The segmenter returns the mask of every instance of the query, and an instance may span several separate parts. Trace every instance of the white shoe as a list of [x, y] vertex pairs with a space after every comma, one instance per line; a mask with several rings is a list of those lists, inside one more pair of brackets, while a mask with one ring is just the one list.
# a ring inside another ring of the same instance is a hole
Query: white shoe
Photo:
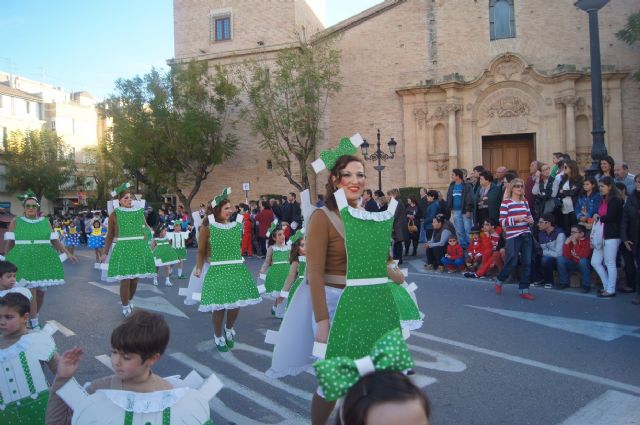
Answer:
[[154, 286], [158, 286], [159, 284], [157, 278], [154, 278], [153, 280], [153, 284]]
[[129, 305], [125, 306], [122, 307], [122, 313], [124, 317], [125, 317], [129, 316], [132, 312], [132, 307], [129, 303]]
[[172, 282], [168, 279], [166, 279], [165, 282], [165, 286], [170, 287], [174, 286], [173, 285]]

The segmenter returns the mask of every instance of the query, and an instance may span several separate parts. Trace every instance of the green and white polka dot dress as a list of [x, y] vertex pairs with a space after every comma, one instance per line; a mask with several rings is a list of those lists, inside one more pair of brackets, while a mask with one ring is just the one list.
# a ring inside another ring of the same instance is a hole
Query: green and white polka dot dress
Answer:
[[24, 217], [17, 217], [14, 232], [5, 232], [5, 240], [15, 240], [15, 245], [6, 256], [6, 260], [16, 265], [18, 269], [16, 280], [19, 285], [31, 288], [45, 287], [64, 284], [64, 272], [61, 260], [58, 253], [51, 244], [51, 240], [59, 237], [57, 233], [52, 231], [48, 221], [43, 217], [34, 220]]
[[176, 253], [179, 260], [183, 261], [187, 259], [186, 241], [188, 238], [189, 232], [173, 232], [169, 232], [167, 236], [168, 239], [171, 240], [171, 245]]
[[392, 282], [388, 284], [399, 312], [400, 322], [402, 329], [413, 330], [419, 329], [423, 324], [423, 319], [424, 315], [419, 311], [418, 307], [410, 295], [407, 288], [409, 286], [405, 284], [401, 285]]
[[211, 252], [210, 265], [203, 282], [199, 311], [206, 312], [242, 307], [259, 303], [262, 300], [258, 291], [255, 280], [245, 265], [241, 254], [242, 224], [238, 221], [224, 224], [215, 222], [214, 215], [209, 215], [209, 223]]
[[325, 358], [328, 359], [339, 356], [346, 356], [352, 358], [360, 358], [368, 355], [377, 340], [390, 331], [400, 328], [400, 318], [390, 285], [390, 281], [387, 274], [387, 264], [395, 205], [393, 200], [386, 212], [372, 213], [352, 208], [348, 205], [343, 189], [334, 193], [345, 229], [345, 241], [347, 257], [347, 284], [340, 297], [330, 329]]
[[304, 279], [305, 275], [306, 265], [306, 256], [299, 256], [298, 259], [299, 264], [298, 267], [298, 276], [292, 285], [289, 291], [289, 294], [287, 302], [287, 308], [291, 303], [296, 291]]
[[275, 244], [268, 248], [272, 250], [272, 262], [266, 274], [265, 281], [265, 293], [277, 298], [283, 287], [289, 273], [290, 265], [289, 261], [290, 251], [290, 247], [287, 245], [280, 247]]
[[145, 233], [147, 226], [145, 221], [143, 209], [139, 207], [126, 208], [124, 207], [116, 207], [113, 212], [116, 216], [118, 229], [118, 236], [109, 259], [107, 274], [108, 281], [117, 281], [127, 279], [153, 277], [157, 277], [155, 261], [153, 254], [145, 237]]
[[175, 264], [181, 262], [175, 250], [171, 246], [168, 238], [155, 238], [156, 245], [153, 250], [153, 254], [156, 266], [165, 266]]

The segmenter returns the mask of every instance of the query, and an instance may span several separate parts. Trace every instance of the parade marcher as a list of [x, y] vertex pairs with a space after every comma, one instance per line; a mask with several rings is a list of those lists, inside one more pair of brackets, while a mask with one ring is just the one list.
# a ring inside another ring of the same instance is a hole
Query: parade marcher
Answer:
[[29, 319], [31, 327], [35, 329], [39, 327], [39, 320], [38, 315], [44, 303], [46, 287], [64, 284], [64, 272], [62, 263], [67, 257], [75, 263], [76, 259], [62, 244], [59, 240], [59, 234], [54, 232], [48, 220], [44, 217], [38, 217], [40, 205], [35, 194], [30, 190], [24, 195], [19, 196], [24, 208], [24, 216], [15, 218], [11, 223], [8, 230], [3, 236], [7, 244], [5, 249], [6, 255], [6, 260], [12, 262], [18, 269], [17, 278], [17, 284], [30, 289], [33, 295]]
[[185, 261], [187, 257], [186, 242], [189, 237], [190, 229], [188, 226], [186, 231], [182, 229], [185, 224], [182, 219], [173, 220], [172, 226], [174, 231], [168, 234], [168, 239], [177, 256], [178, 260], [179, 260], [177, 268], [178, 279], [184, 279], [183, 270], [184, 261]]
[[45, 425], [74, 425], [91, 424], [100, 425], [123, 424], [162, 424], [211, 425], [209, 401], [222, 387], [222, 382], [213, 374], [204, 380], [194, 371], [189, 374], [188, 379], [182, 380], [175, 376], [163, 378], [155, 374], [152, 368], [161, 358], [169, 342], [170, 332], [163, 315], [140, 310], [128, 316], [111, 334], [111, 363], [114, 371], [113, 375], [94, 380], [83, 387], [74, 378], [84, 352], [83, 348], [75, 347], [67, 351], [60, 357], [47, 408]]
[[[315, 210], [310, 220], [307, 233], [307, 270], [314, 313], [316, 349], [313, 354], [326, 359], [344, 356], [354, 359], [363, 357], [371, 351], [377, 340], [388, 332], [400, 328], [400, 318], [391, 290], [388, 285], [391, 271], [387, 266], [389, 243], [397, 200], [391, 199], [385, 212], [372, 213], [359, 209], [359, 200], [365, 188], [366, 180], [363, 162], [353, 155], [363, 140], [359, 134], [349, 139], [344, 137], [336, 150], [321, 152], [320, 159], [311, 163], [316, 173], [325, 168], [330, 170], [325, 199], [326, 209]], [[312, 401], [311, 418], [314, 425], [325, 424], [336, 404], [316, 392]]]
[[[149, 231], [145, 221], [143, 205], [138, 202], [134, 203], [132, 195], [129, 189], [129, 183], [124, 183], [116, 188], [110, 194], [118, 199], [113, 201], [114, 210], [109, 217], [108, 230], [100, 262], [105, 263], [108, 253], [109, 257], [107, 265], [107, 280], [112, 281], [120, 281], [120, 296], [122, 308], [122, 313], [125, 317], [132, 312], [133, 308], [131, 301], [135, 294], [139, 278], [156, 277], [155, 262], [149, 243], [145, 237], [145, 230]], [[109, 255], [112, 244], [114, 244], [113, 249]]]
[[500, 223], [505, 233], [506, 245], [506, 254], [505, 265], [497, 277], [495, 287], [496, 294], [501, 295], [503, 285], [520, 260], [522, 267], [520, 275], [519, 292], [520, 299], [532, 300], [536, 299], [529, 291], [529, 284], [533, 245], [533, 241], [530, 226], [534, 221], [524, 195], [524, 182], [517, 177], [507, 185], [504, 197], [500, 210]]
[[106, 229], [99, 218], [94, 218], [92, 221], [91, 230], [88, 236], [88, 247], [94, 249], [95, 253], [95, 259], [96, 263], [100, 263], [100, 254], [105, 242]]
[[278, 318], [282, 318], [284, 313], [284, 303], [281, 307], [278, 298], [286, 280], [289, 270], [289, 257], [291, 249], [286, 243], [286, 238], [284, 229], [278, 225], [278, 221], [274, 220], [266, 234], [268, 238], [268, 246], [265, 259], [260, 269], [260, 277], [264, 280], [265, 292], [268, 295], [273, 296], [275, 301], [270, 313]]
[[[200, 236], [195, 276], [198, 277], [202, 275], [205, 259], [209, 259], [210, 266], [204, 278], [200, 299], [199, 312], [212, 312], [212, 318], [214, 330], [214, 343], [218, 351], [225, 352], [234, 346], [236, 335], [234, 325], [239, 313], [239, 308], [259, 303], [261, 299], [254, 279], [244, 263], [244, 259], [241, 254], [242, 230], [242, 216], [238, 216], [238, 221], [229, 222], [230, 218], [233, 213], [233, 207], [228, 198], [231, 188], [226, 188], [219, 196], [215, 197], [211, 204], [210, 214], [205, 218], [204, 226], [200, 231]], [[226, 319], [224, 333], [222, 327], [226, 314]]]
[[279, 304], [285, 301], [287, 307], [292, 300], [305, 275], [306, 265], [304, 232], [300, 228], [289, 240], [288, 242], [291, 248], [289, 259], [290, 266], [289, 268], [289, 272], [282, 289], [278, 297], [278, 302]]
[[[162, 223], [157, 226], [153, 236], [153, 241], [151, 245], [157, 272], [162, 266], [165, 270], [165, 285], [169, 287], [173, 286], [170, 280], [171, 272], [171, 266], [179, 263], [180, 260], [176, 251], [171, 245], [172, 239], [168, 236], [166, 224]], [[156, 275], [153, 279], [154, 286], [158, 286], [158, 279]]]
[[241, 252], [244, 257], [253, 257], [253, 230], [252, 232], [253, 225], [248, 205], [242, 202], [239, 206], [240, 210], [239, 214], [243, 216], [243, 234]]
[[0, 362], [3, 378], [0, 382], [0, 422], [4, 425], [43, 424], [49, 396], [49, 387], [42, 366], [46, 363], [51, 372], [55, 373], [58, 360], [55, 343], [51, 336], [55, 330], [49, 325], [40, 331], [34, 332], [27, 329], [29, 319], [30, 301], [24, 294], [12, 292], [0, 297]]
[[80, 227], [77, 221], [77, 217], [75, 218], [66, 220], [63, 224], [63, 232], [64, 236], [63, 241], [65, 246], [70, 253], [73, 254], [76, 247], [80, 246]]

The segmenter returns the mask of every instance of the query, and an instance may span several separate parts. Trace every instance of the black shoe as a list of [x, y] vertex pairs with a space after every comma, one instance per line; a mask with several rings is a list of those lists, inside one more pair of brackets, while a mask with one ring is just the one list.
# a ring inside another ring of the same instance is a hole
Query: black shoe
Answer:
[[600, 298], [611, 298], [616, 296], [616, 293], [608, 293], [605, 291], [604, 291], [598, 294], [599, 299]]
[[620, 289], [620, 292], [625, 293], [634, 293], [635, 291], [635, 289], [627, 286], [625, 286]]
[[477, 277], [476, 273], [472, 272], [466, 272], [462, 275], [466, 278], [477, 278]]

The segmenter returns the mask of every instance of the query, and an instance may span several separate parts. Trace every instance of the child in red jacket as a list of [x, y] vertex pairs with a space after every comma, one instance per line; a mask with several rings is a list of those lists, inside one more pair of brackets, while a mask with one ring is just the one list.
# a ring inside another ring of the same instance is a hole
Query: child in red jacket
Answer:
[[464, 260], [463, 251], [462, 247], [458, 243], [457, 237], [452, 236], [448, 238], [448, 243], [447, 250], [445, 256], [441, 260], [441, 264], [448, 268], [448, 273], [453, 273], [464, 265]]
[[480, 235], [480, 251], [482, 254], [482, 262], [476, 272], [466, 272], [463, 276], [470, 278], [482, 278], [495, 266], [501, 268], [504, 262], [504, 241], [501, 236], [503, 230], [497, 225], [497, 221], [493, 219], [486, 219], [483, 224], [482, 231]]
[[563, 255], [557, 259], [557, 264], [559, 279], [559, 289], [566, 289], [569, 285], [569, 279], [570, 273], [580, 270], [582, 278], [582, 284], [583, 292], [588, 293], [590, 289], [591, 268], [590, 263], [591, 248], [589, 239], [586, 236], [587, 231], [585, 226], [583, 224], [571, 226], [571, 234], [565, 241], [563, 248]]
[[[483, 255], [486, 251], [486, 246], [484, 250], [481, 244], [480, 228], [477, 226], [473, 226], [470, 233], [470, 242], [467, 253], [465, 259], [465, 264], [468, 271], [475, 271], [479, 267], [482, 262]], [[489, 250], [490, 248], [490, 241], [489, 243]]]

